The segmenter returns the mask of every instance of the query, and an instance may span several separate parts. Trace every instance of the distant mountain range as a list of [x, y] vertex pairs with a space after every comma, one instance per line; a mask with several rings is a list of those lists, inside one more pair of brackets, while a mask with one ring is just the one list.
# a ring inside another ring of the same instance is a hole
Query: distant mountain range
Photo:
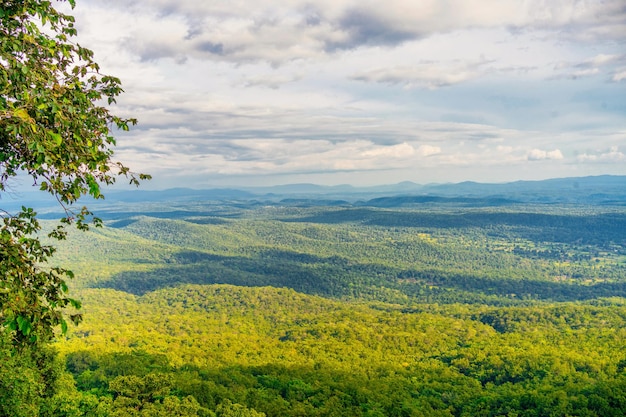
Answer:
[[[626, 206], [626, 176], [598, 176], [563, 178], [534, 181], [519, 181], [507, 183], [488, 183], [468, 182], [424, 185], [408, 182], [382, 186], [358, 187], [348, 185], [326, 186], [311, 184], [294, 184], [264, 187], [220, 188], [200, 190], [184, 188], [176, 188], [158, 191], [143, 190], [121, 191], [108, 191], [105, 200], [84, 202], [94, 208], [105, 206], [124, 206], [128, 204], [179, 204], [210, 201], [251, 204], [314, 205], [347, 205], [381, 207], [396, 207], [429, 204], [451, 204], [475, 206], [489, 206], [522, 203], [551, 204], [578, 204]], [[13, 195], [1, 195], [0, 208], [8, 211], [17, 210], [22, 205], [58, 212], [58, 203], [44, 192], [34, 191]]]

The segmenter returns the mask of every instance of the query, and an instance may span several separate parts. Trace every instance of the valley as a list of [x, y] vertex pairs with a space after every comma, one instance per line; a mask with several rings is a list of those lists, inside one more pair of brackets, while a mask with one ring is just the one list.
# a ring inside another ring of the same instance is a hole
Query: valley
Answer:
[[467, 200], [420, 202], [397, 199], [376, 205], [332, 201], [314, 195], [311, 199], [175, 201], [145, 204], [129, 203], [98, 212], [106, 226], [85, 233], [72, 232], [53, 259], [75, 271], [71, 293], [82, 301], [84, 321], [56, 343], [67, 373], [66, 405], [79, 415], [358, 416], [600, 416], [623, 415], [626, 408], [626, 211], [621, 205], [510, 203], [468, 205]]

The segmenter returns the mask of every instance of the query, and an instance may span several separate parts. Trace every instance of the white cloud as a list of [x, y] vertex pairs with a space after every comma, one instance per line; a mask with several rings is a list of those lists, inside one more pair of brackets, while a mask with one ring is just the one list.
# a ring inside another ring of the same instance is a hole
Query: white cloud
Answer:
[[390, 84], [400, 84], [407, 88], [420, 87], [424, 87], [432, 89], [456, 84], [476, 78], [489, 71], [486, 61], [470, 62], [451, 61], [453, 62], [421, 62], [409, 67], [380, 68], [367, 71], [351, 76], [355, 80], [369, 82], [385, 83]]
[[439, 154], [442, 152], [441, 148], [437, 146], [425, 145], [420, 145], [417, 150], [418, 154], [424, 157], [426, 157]]
[[592, 153], [584, 153], [578, 156], [577, 159], [579, 162], [588, 163], [611, 163], [626, 162], [626, 155], [622, 152], [621, 152], [617, 146], [614, 146], [609, 149], [604, 151], [600, 151]]
[[384, 147], [378, 147], [371, 149], [365, 151], [361, 153], [361, 157], [368, 158], [377, 158], [381, 157], [397, 159], [401, 159], [412, 156], [415, 152], [415, 149], [410, 145], [405, 142], [401, 144]]
[[570, 74], [571, 79], [577, 79], [577, 78], [589, 76], [598, 74], [601, 71], [597, 68], [589, 68], [591, 69], [586, 69], [575, 71]]
[[[577, 62], [560, 62], [555, 65], [554, 69], [561, 72], [560, 77], [566, 77], [572, 79], [577, 79], [600, 74], [603, 72], [609, 73], [617, 71], [620, 64], [626, 62], [626, 55], [622, 54], [598, 54], [594, 56]], [[610, 78], [615, 82], [616, 73]]]
[[299, 77], [295, 76], [285, 76], [269, 74], [270, 75], [247, 76], [238, 81], [236, 85], [239, 85], [243, 87], [263, 87], [273, 89], [278, 89], [283, 85], [289, 83], [297, 81]]
[[622, 70], [620, 71], [615, 73], [612, 77], [612, 81], [616, 82], [620, 82], [626, 79], [626, 70]]
[[599, 54], [588, 60], [589, 64], [595, 67], [599, 67], [618, 60], [624, 59], [624, 55], [612, 54]]
[[537, 149], [533, 149], [528, 153], [527, 158], [529, 161], [550, 160], [560, 160], [564, 158], [562, 152], [558, 149], [550, 151], [543, 150]]

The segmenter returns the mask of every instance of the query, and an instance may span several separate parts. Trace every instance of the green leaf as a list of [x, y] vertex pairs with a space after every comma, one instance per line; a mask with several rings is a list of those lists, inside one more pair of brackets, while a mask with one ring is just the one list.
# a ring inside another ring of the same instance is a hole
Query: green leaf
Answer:
[[18, 316], [16, 320], [20, 331], [25, 335], [29, 335], [31, 331], [32, 327], [32, 325], [29, 319], [22, 316]]
[[79, 300], [71, 299], [73, 298], [68, 298], [70, 305], [76, 309], [80, 309], [81, 307], [81, 303]]
[[8, 322], [8, 328], [12, 331], [18, 330], [17, 329], [18, 327], [17, 320], [14, 319]]
[[27, 111], [23, 108], [20, 108], [14, 111], [14, 115], [21, 119], [21, 120], [29, 122], [31, 119]]
[[63, 141], [62, 136], [59, 134], [54, 132], [50, 132], [50, 130], [48, 133], [51, 138], [52, 138], [53, 142], [57, 147], [61, 145]]

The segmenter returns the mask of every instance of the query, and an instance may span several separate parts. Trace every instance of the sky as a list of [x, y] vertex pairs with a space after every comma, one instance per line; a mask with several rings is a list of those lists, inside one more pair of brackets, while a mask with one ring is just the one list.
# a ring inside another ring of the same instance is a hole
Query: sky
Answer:
[[111, 111], [120, 116], [138, 118], [139, 124], [128, 133], [119, 132], [115, 157], [137, 171], [153, 174], [145, 189], [180, 187], [200, 188], [286, 184], [295, 183], [377, 185], [411, 181], [421, 184], [464, 181], [495, 182], [609, 174], [626, 175], [626, 2], [620, 0], [164, 0], [76, 0], [75, 16], [79, 44], [93, 50], [103, 73], [120, 77], [125, 91]]

